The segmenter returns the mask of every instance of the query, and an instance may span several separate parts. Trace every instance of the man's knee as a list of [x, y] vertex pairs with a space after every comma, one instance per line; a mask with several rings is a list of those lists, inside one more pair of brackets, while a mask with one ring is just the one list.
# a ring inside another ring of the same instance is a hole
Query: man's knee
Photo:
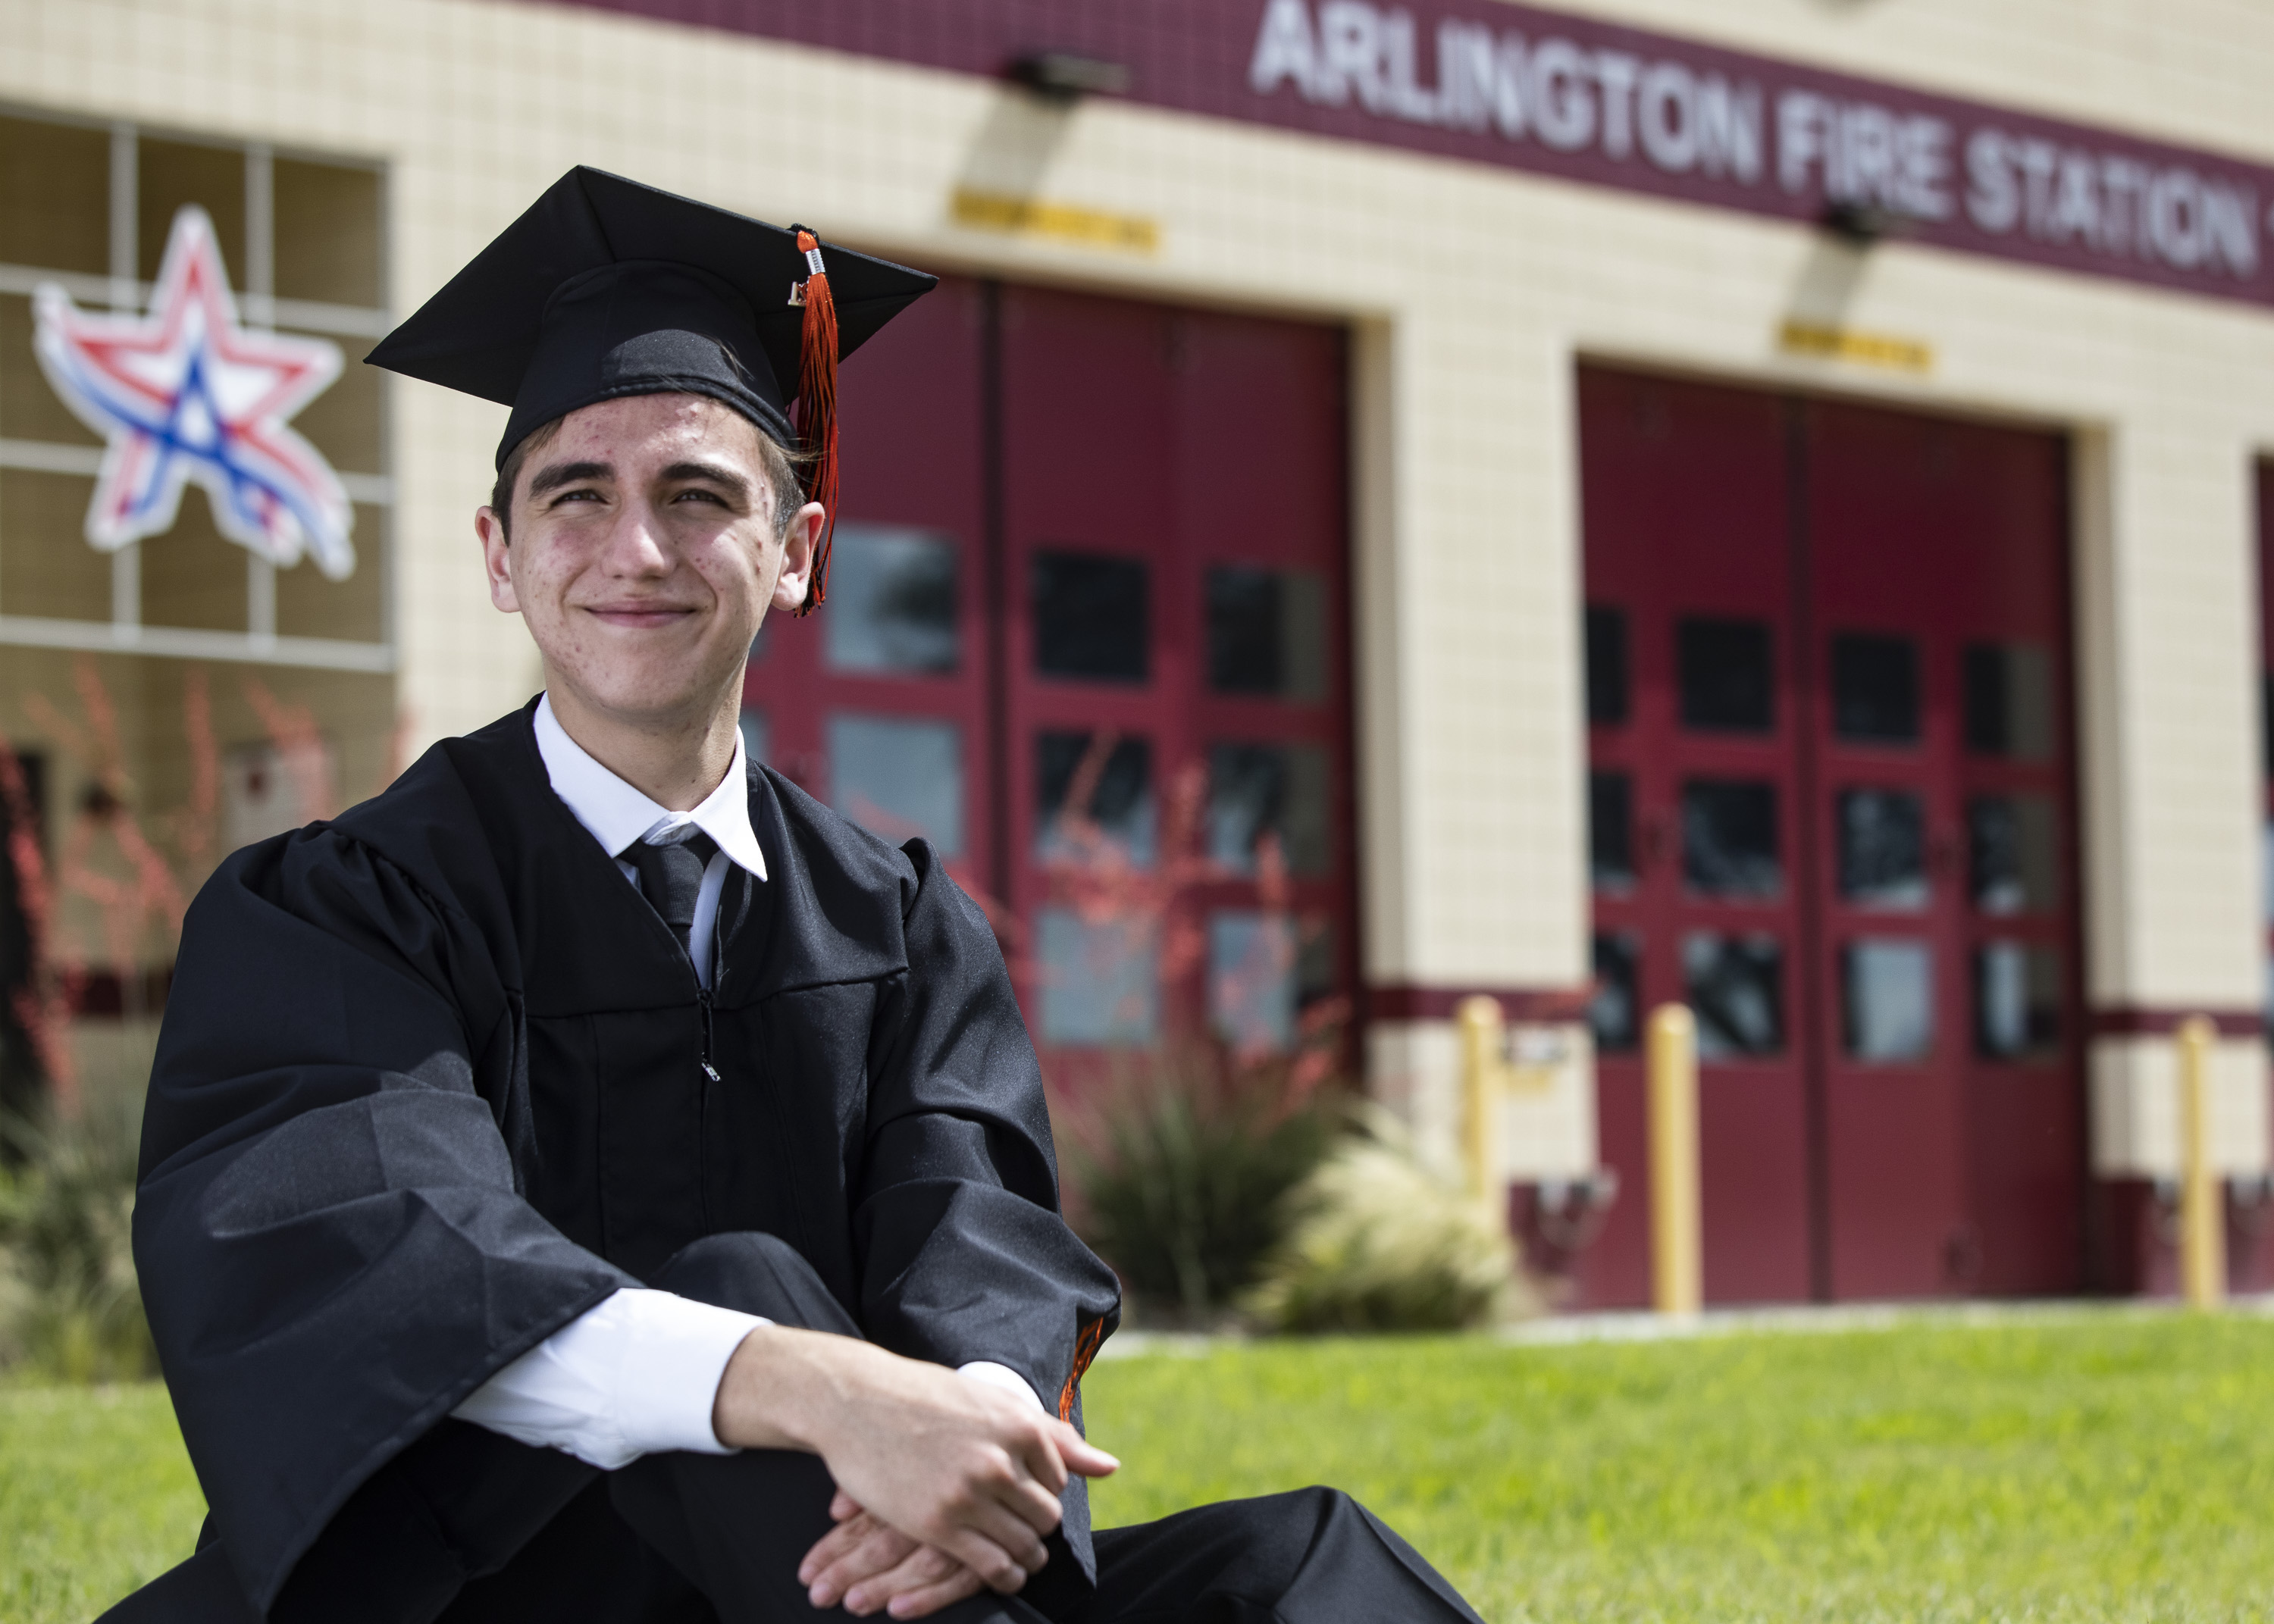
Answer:
[[1096, 1536], [1100, 1592], [1111, 1613], [1204, 1616], [1211, 1605], [1235, 1601], [1253, 1611], [1338, 1624], [1389, 1619], [1476, 1624], [1475, 1615], [1445, 1581], [1399, 1537], [1341, 1490], [1316, 1487], [1199, 1507], [1148, 1524], [1101, 1530]]
[[192, 1558], [146, 1585], [101, 1616], [95, 1624], [259, 1624], [260, 1616], [243, 1594], [222, 1549], [217, 1544], [203, 1546]]
[[763, 1317], [779, 1324], [856, 1336], [859, 1328], [808, 1261], [791, 1244], [768, 1233], [742, 1231], [705, 1237], [681, 1250], [659, 1271], [651, 1285], [692, 1299]]

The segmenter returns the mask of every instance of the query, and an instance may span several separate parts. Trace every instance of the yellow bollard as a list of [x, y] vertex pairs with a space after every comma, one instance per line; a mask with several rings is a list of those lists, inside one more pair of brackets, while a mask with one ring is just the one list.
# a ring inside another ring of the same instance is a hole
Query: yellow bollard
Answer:
[[1702, 1259], [1696, 1032], [1693, 1015], [1684, 1005], [1668, 1004], [1651, 1012], [1648, 1034], [1648, 1104], [1654, 1306], [1664, 1314], [1696, 1314], [1702, 1305]]
[[2177, 1034], [2180, 1142], [2180, 1265], [2185, 1297], [2190, 1306], [2202, 1311], [2218, 1308], [2225, 1297], [2225, 1221], [2222, 1184], [2213, 1168], [2210, 1125], [2210, 1064], [2216, 1029], [2207, 1017], [2194, 1016], [2182, 1022]]
[[1490, 996], [1478, 995], [1463, 999], [1456, 1011], [1461, 1043], [1464, 1101], [1464, 1149], [1469, 1190], [1489, 1217], [1501, 1220], [1494, 1201], [1493, 1116], [1505, 1063], [1502, 1055], [1502, 1018], [1500, 1004]]

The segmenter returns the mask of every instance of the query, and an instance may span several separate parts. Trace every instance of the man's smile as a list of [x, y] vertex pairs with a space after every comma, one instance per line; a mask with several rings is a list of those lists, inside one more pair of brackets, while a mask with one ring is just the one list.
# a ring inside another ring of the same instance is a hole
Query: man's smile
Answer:
[[698, 605], [662, 603], [631, 602], [584, 605], [584, 612], [607, 625], [630, 629], [647, 629], [675, 626], [700, 613]]

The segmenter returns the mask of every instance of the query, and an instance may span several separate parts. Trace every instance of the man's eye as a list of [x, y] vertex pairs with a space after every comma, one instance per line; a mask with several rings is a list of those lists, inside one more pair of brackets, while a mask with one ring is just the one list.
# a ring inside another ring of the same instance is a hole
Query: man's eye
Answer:
[[568, 490], [559, 494], [554, 500], [554, 505], [574, 501], [599, 501], [604, 499], [599, 492], [588, 488]]
[[692, 500], [710, 503], [713, 505], [725, 506], [723, 500], [713, 492], [698, 488], [689, 488], [674, 494], [673, 501]]

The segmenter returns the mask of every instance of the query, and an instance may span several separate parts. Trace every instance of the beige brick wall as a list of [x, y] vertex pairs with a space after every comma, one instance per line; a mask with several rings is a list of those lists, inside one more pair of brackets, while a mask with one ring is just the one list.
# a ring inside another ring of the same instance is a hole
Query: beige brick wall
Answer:
[[[421, 299], [565, 167], [587, 161], [779, 220], [793, 214], [921, 264], [1332, 315], [1359, 323], [1358, 500], [1367, 973], [1376, 981], [1570, 986], [1586, 975], [1572, 366], [1588, 354], [2073, 426], [2085, 436], [2077, 485], [2093, 993], [2098, 1002], [2255, 1006], [2261, 993], [2254, 578], [2245, 469], [2274, 439], [2274, 320], [2250, 310], [1892, 244], [1861, 257], [1798, 228], [1462, 165], [1100, 102], [1050, 114], [983, 81], [568, 9], [471, 0], [0, 0], [0, 98], [388, 159], [392, 168], [392, 285], [400, 308]], [[1575, 8], [1737, 46], [2233, 151], [2274, 157], [2274, 8], [2221, 0], [1924, 0], [1856, 6], [1816, 0], [1598, 0]], [[523, 696], [537, 679], [525, 639], [486, 605], [468, 534], [501, 414], [409, 385], [395, 390], [403, 696], [425, 736], [475, 725]], [[1150, 216], [1162, 223], [1161, 250], [1148, 258], [976, 233], [950, 224], [946, 199], [961, 183]], [[1923, 379], [1781, 357], [1773, 335], [1795, 313], [1923, 340], [1938, 359]]]
[[[2180, 1169], [2179, 1072], [2176, 1046], [2169, 1039], [2127, 1037], [2105, 1040], [2095, 1045], [2089, 1082], [2092, 1165], [2103, 1177], [2174, 1177]], [[2214, 1168], [2229, 1174], [2253, 1175], [2267, 1172], [2270, 1118], [2264, 1045], [2254, 1039], [2221, 1041], [2212, 1048], [2209, 1070], [2209, 1136]]]

